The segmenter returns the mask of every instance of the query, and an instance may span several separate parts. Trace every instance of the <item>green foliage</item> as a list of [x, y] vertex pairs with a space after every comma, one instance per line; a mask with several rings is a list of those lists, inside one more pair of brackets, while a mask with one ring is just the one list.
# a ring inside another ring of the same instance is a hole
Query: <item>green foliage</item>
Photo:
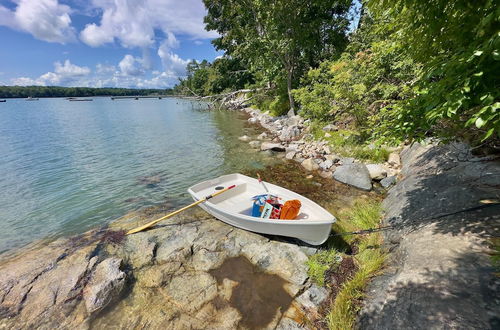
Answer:
[[229, 57], [223, 57], [217, 59], [210, 63], [205, 60], [199, 63], [194, 60], [188, 63], [186, 69], [187, 73], [187, 77], [181, 80], [173, 89], [180, 94], [202, 96], [218, 94], [228, 91], [236, 90], [244, 88], [249, 85], [254, 83], [254, 76], [244, 67], [240, 61]]
[[252, 105], [259, 109], [263, 111], [269, 111], [271, 115], [275, 116], [279, 116], [284, 115], [289, 111], [290, 107], [289, 101], [286, 89], [280, 88], [275, 88], [268, 90], [262, 90], [255, 92], [252, 96]]
[[385, 134], [401, 137], [421, 139], [431, 134], [447, 138], [466, 137], [473, 142], [500, 137], [500, 123], [499, 99], [500, 91], [500, 34], [498, 29], [500, 17], [500, 7], [492, 0], [469, 1], [465, 0], [434, 0], [430, 3], [414, 0], [375, 0], [369, 2], [369, 6], [374, 14], [390, 22], [378, 28], [391, 31], [391, 40], [405, 49], [411, 58], [422, 63], [423, 73], [416, 83], [418, 94], [395, 107], [392, 112], [382, 114], [393, 129]]
[[15, 98], [38, 97], [79, 97], [102, 96], [128, 96], [161, 95], [172, 95], [173, 91], [170, 89], [136, 89], [114, 88], [98, 88], [76, 87], [43, 86], [0, 86], [0, 98]]
[[[386, 258], [386, 253], [380, 246], [383, 238], [379, 232], [362, 235], [348, 235], [342, 236], [346, 243], [357, 246], [358, 251], [353, 257], [358, 268], [356, 272], [351, 279], [343, 283], [331, 305], [326, 320], [329, 329], [350, 329], [354, 328], [357, 313], [360, 307], [359, 301], [363, 298], [366, 285], [372, 277], [380, 273]], [[340, 213], [334, 227], [334, 231], [338, 233], [354, 231], [376, 227], [379, 223], [381, 218], [381, 207], [378, 201], [359, 198], [352, 207]], [[309, 275], [317, 284], [329, 286], [324, 277], [326, 270], [331, 269], [335, 271], [336, 266], [346, 256], [345, 251], [338, 249], [331, 238], [328, 242], [329, 249], [310, 257], [307, 263], [309, 267]]]
[[333, 267], [341, 261], [341, 256], [336, 250], [330, 249], [332, 250], [324, 250], [318, 253], [313, 255], [308, 259], [307, 263], [308, 269], [308, 273], [309, 277], [313, 280], [313, 282], [321, 286], [324, 286], [324, 280], [325, 272], [329, 269]]
[[343, 129], [329, 133], [330, 137], [325, 137], [325, 132], [321, 129], [327, 124], [324, 122], [316, 122], [311, 123], [311, 132], [316, 139], [321, 139], [327, 141], [329, 146], [331, 146], [335, 153], [344, 157], [353, 157], [357, 159], [369, 161], [376, 163], [383, 163], [387, 160], [390, 153], [386, 148], [372, 144], [368, 145], [366, 143], [369, 137], [358, 130], [343, 130]]
[[[348, 25], [347, 13], [352, 0], [320, 0], [305, 2], [298, 0], [277, 0], [273, 1], [255, 0], [242, 1], [234, 0], [204, 0], [208, 13], [205, 19], [206, 29], [218, 31], [220, 37], [212, 40], [217, 49], [224, 50], [228, 55], [242, 59], [248, 64], [249, 69], [265, 82], [284, 83], [284, 87], [279, 85], [277, 89], [286, 88], [289, 95], [291, 89], [298, 79], [309, 66], [316, 65], [322, 59], [342, 50], [346, 42], [346, 37], [345, 33]], [[293, 99], [289, 100], [293, 109]]]
[[420, 140], [432, 135], [446, 139], [464, 138], [476, 143], [489, 139], [497, 139], [500, 135], [500, 74], [500, 34], [498, 30], [500, 8], [491, 0], [468, 1], [464, 0], [435, 0], [428, 2], [413, 0], [369, 0], [360, 28], [354, 33], [346, 50], [339, 59], [325, 61], [317, 68], [311, 69], [303, 79], [303, 87], [295, 90], [293, 94], [300, 104], [302, 114], [310, 118], [336, 122], [361, 131], [373, 140], [396, 142], [407, 140]]
[[303, 81], [303, 87], [294, 91], [294, 95], [301, 105], [301, 112], [304, 116], [315, 119], [333, 121], [354, 127], [360, 130], [366, 129], [371, 131], [373, 127], [373, 121], [381, 108], [389, 107], [400, 100], [406, 98], [413, 93], [412, 81], [419, 73], [419, 66], [406, 56], [403, 49], [395, 44], [384, 35], [375, 33], [373, 27], [375, 23], [370, 20], [365, 22], [353, 37], [353, 41], [338, 60], [324, 62], [317, 68], [309, 71]]

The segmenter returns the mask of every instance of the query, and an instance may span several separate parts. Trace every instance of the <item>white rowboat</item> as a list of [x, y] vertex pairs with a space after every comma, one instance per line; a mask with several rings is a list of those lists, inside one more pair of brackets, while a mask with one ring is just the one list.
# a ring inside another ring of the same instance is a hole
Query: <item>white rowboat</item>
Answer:
[[187, 190], [196, 202], [217, 191], [235, 184], [237, 186], [198, 205], [203, 209], [225, 223], [250, 231], [265, 234], [277, 235], [297, 238], [309, 244], [320, 245], [328, 239], [332, 225], [336, 220], [334, 216], [314, 202], [294, 192], [276, 185], [265, 183], [271, 194], [278, 196], [285, 201], [295, 199], [299, 200], [302, 205], [299, 214], [295, 220], [265, 219], [251, 216], [253, 202], [252, 197], [266, 193], [258, 180], [241, 174], [229, 174], [210, 180], [205, 181], [192, 186]]

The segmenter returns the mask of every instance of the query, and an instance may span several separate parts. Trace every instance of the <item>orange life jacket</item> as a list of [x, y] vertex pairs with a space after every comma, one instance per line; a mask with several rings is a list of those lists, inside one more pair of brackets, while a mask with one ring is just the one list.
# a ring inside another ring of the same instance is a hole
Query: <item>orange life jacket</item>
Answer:
[[296, 218], [299, 213], [301, 205], [301, 202], [298, 200], [290, 200], [285, 202], [281, 209], [280, 218], [281, 219], [285, 219], [292, 220]]

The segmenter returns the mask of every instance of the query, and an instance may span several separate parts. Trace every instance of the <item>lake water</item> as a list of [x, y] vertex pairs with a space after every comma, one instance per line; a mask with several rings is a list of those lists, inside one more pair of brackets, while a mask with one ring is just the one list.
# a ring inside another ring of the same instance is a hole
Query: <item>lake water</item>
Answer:
[[93, 102], [70, 102], [64, 99], [44, 99], [29, 102], [19, 99], [0, 103], [0, 253], [22, 246], [35, 240], [82, 232], [115, 219], [131, 211], [168, 202], [174, 207], [191, 202], [186, 190], [191, 185], [202, 180], [252, 167], [260, 167], [273, 160], [263, 154], [252, 151], [246, 142], [238, 141], [237, 136], [256, 134], [256, 128], [246, 125], [246, 119], [241, 113], [225, 111], [203, 111], [203, 104], [181, 99], [153, 99], [113, 101], [109, 98], [94, 98]]

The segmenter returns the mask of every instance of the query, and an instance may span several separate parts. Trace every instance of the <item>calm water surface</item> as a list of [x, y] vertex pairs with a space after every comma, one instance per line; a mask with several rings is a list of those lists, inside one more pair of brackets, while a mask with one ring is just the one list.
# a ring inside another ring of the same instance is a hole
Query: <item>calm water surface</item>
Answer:
[[203, 105], [180, 99], [111, 100], [107, 98], [94, 98], [93, 102], [70, 102], [64, 99], [42, 99], [38, 101], [12, 100], [0, 104], [0, 253], [16, 248], [39, 239], [77, 233], [118, 218], [127, 212], [169, 201], [174, 207], [191, 201], [185, 190], [198, 181], [250, 167], [260, 167], [271, 160], [264, 155], [252, 151], [245, 142], [239, 142], [237, 136], [256, 134], [255, 129], [247, 126], [242, 113], [202, 111]]

